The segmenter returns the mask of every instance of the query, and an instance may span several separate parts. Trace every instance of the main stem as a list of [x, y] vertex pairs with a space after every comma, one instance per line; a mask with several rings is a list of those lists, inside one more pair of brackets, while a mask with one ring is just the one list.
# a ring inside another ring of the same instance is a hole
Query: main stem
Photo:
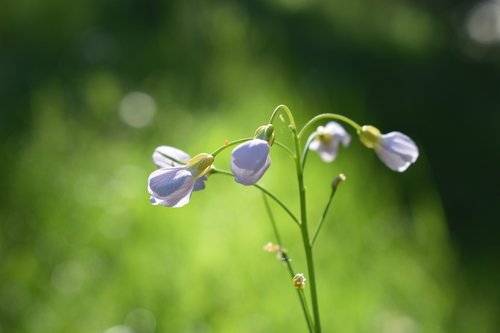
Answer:
[[[299, 133], [298, 133], [292, 113], [286, 105], [279, 105], [274, 111], [271, 116], [269, 123], [272, 123], [275, 117], [281, 109], [284, 111], [288, 118], [290, 123], [290, 129], [292, 130], [295, 147], [295, 159], [298, 182], [300, 203], [301, 219], [300, 227], [305, 251], [308, 270], [308, 276], [311, 293], [311, 298], [313, 313], [315, 324], [314, 326], [316, 333], [321, 333], [320, 319], [314, 268], [312, 248], [310, 241], [307, 222], [306, 201], [305, 189], [303, 175], [303, 168], [301, 154], [300, 138], [303, 134], [307, 127], [311, 126], [313, 122], [325, 118], [334, 118], [338, 119], [339, 115], [330, 114], [320, 117], [315, 117], [305, 125]], [[351, 121], [354, 127], [360, 126]]]
[[317, 293], [315, 274], [312, 247], [310, 241], [307, 219], [306, 202], [306, 196], [303, 175], [303, 170], [300, 156], [301, 156], [299, 137], [295, 130], [293, 134], [295, 143], [296, 155], [296, 169], [298, 181], [301, 218], [301, 222], [300, 226], [305, 252], [308, 271], [308, 275], [311, 294], [311, 300], [316, 333], [320, 333], [321, 331], [320, 318]]

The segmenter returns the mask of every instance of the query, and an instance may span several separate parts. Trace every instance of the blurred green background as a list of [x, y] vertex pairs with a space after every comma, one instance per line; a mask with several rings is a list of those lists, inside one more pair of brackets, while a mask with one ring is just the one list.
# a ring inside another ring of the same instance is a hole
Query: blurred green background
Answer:
[[[306, 171], [311, 221], [319, 217], [328, 194], [330, 181], [342, 171], [349, 179], [339, 190], [315, 251], [324, 332], [498, 332], [500, 325], [498, 193], [498, 144], [500, 92], [500, 3], [496, 1], [366, 1], [262, 0], [233, 2], [219, 1], [119, 1], [5, 0], [0, 3], [0, 184], [0, 332], [303, 332], [307, 329], [285, 268], [261, 247], [274, 238], [259, 192], [236, 184], [231, 178], [215, 175], [208, 180], [206, 191], [195, 193], [189, 205], [179, 210], [150, 206], [146, 189], [147, 176], [155, 169], [150, 157], [156, 145], [173, 145], [193, 154], [213, 151], [225, 141], [252, 135], [278, 104], [288, 104], [301, 124], [320, 112], [340, 112], [359, 122], [375, 125], [385, 132], [399, 130], [414, 138], [422, 152], [419, 161], [402, 175], [391, 172], [355, 139], [334, 164], [325, 165], [312, 153]], [[273, 164], [261, 183], [296, 208], [295, 183], [292, 165], [281, 150], [272, 149]], [[274, 209], [286, 246], [297, 271], [306, 271], [297, 228], [278, 208]], [[229, 151], [216, 160], [217, 167], [228, 168]], [[282, 125], [277, 128], [278, 139], [286, 142], [287, 129]]]

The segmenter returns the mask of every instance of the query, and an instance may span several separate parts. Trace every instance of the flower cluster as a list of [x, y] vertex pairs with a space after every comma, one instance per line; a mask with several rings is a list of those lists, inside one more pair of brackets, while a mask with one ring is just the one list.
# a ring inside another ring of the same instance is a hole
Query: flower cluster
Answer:
[[[214, 157], [209, 154], [203, 153], [192, 158], [185, 152], [177, 148], [168, 146], [158, 146], [153, 153], [153, 162], [159, 168], [148, 177], [148, 190], [151, 196], [149, 201], [154, 205], [173, 207], [182, 207], [189, 202], [193, 191], [203, 190], [208, 176], [213, 168]], [[270, 150], [275, 140], [274, 128], [272, 124], [262, 126], [257, 129], [254, 138], [239, 145], [233, 149], [231, 159], [231, 170], [236, 182], [246, 186], [255, 185], [262, 177], [271, 165]], [[419, 152], [415, 143], [407, 136], [399, 132], [391, 132], [383, 135], [377, 128], [371, 126], [363, 126], [358, 129], [359, 140], [367, 147], [373, 149], [383, 163], [392, 170], [402, 172], [418, 159]], [[306, 149], [317, 152], [324, 162], [331, 162], [336, 159], [340, 145], [347, 147], [350, 143], [351, 137], [341, 125], [331, 120], [324, 126], [320, 126], [310, 135]], [[224, 147], [228, 147], [229, 143], [225, 142]]]
[[[308, 213], [306, 209], [306, 187], [304, 179], [304, 169], [309, 150], [316, 152], [321, 160], [328, 163], [335, 161], [341, 146], [348, 147], [351, 141], [351, 136], [336, 120], [344, 122], [354, 128], [361, 143], [369, 149], [373, 149], [380, 160], [392, 171], [403, 172], [418, 159], [419, 152], [415, 142], [406, 135], [399, 132], [382, 133], [375, 127], [369, 125], [361, 126], [348, 118], [337, 114], [321, 114], [311, 119], [299, 131], [289, 109], [283, 105], [279, 105], [272, 114], [269, 123], [258, 128], [253, 137], [232, 141], [225, 140], [223, 145], [212, 153], [201, 153], [191, 158], [187, 153], [177, 148], [166, 146], [157, 147], [153, 154], [153, 162], [158, 169], [151, 173], [148, 180], [148, 188], [151, 204], [170, 207], [182, 207], [190, 201], [193, 192], [204, 190], [209, 176], [220, 174], [232, 176], [236, 182], [245, 186], [254, 186], [263, 192], [266, 206], [278, 244], [268, 243], [264, 246], [264, 250], [274, 254], [287, 268], [292, 278], [293, 285], [297, 290], [309, 331], [317, 333], [321, 332], [320, 315], [313, 258], [313, 247], [327, 214], [334, 195], [340, 183], [346, 180], [345, 174], [339, 174], [331, 183], [330, 197], [312, 235], [308, 223]], [[271, 164], [270, 152], [274, 143], [287, 152], [293, 161], [293, 165], [296, 170], [299, 196], [300, 218], [282, 201], [258, 183], [263, 178]], [[312, 307], [308, 306], [304, 292], [306, 281], [304, 274], [295, 271], [284, 247], [267, 198], [274, 200], [299, 227], [304, 246], [310, 296]], [[283, 113], [288, 117], [290, 131], [295, 149], [291, 149], [284, 143], [276, 140], [273, 121], [277, 115], [284, 121]], [[230, 171], [216, 168], [214, 162], [218, 154], [231, 146], [235, 146], [231, 153]], [[309, 136], [304, 147], [301, 142], [304, 136], [315, 123], [326, 119], [330, 120], [318, 127]], [[312, 308], [312, 315], [308, 312]]]
[[[210, 154], [202, 153], [192, 158], [185, 152], [177, 148], [168, 146], [158, 146], [153, 153], [153, 162], [159, 169], [151, 173], [148, 179], [148, 190], [150, 194], [150, 202], [154, 205], [173, 207], [182, 207], [189, 202], [193, 191], [205, 190], [205, 182], [209, 173], [213, 168], [214, 157]], [[274, 127], [269, 124], [258, 128], [253, 139], [242, 143], [233, 150], [231, 164], [231, 169], [236, 181], [241, 184], [249, 186], [259, 181], [270, 166], [271, 160], [269, 155], [270, 147], [274, 141]]]

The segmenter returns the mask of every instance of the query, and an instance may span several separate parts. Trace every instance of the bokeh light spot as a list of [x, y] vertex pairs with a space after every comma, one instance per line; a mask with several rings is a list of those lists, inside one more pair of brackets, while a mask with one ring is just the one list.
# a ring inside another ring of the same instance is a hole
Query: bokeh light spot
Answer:
[[119, 111], [120, 116], [123, 122], [132, 127], [141, 128], [146, 126], [151, 123], [156, 113], [156, 104], [153, 98], [145, 93], [139, 92], [131, 92], [123, 97], [120, 104]]
[[482, 44], [500, 43], [500, 1], [489, 1], [481, 2], [471, 9], [466, 22], [466, 27], [469, 37], [475, 41]]
[[58, 290], [63, 293], [74, 293], [80, 290], [85, 279], [85, 271], [83, 267], [79, 262], [75, 261], [68, 261], [60, 264], [55, 267], [52, 273], [51, 280], [53, 286]]
[[116, 325], [105, 330], [104, 333], [135, 333], [131, 328], [125, 325]]
[[156, 326], [156, 319], [154, 315], [150, 310], [144, 309], [135, 309], [126, 316], [125, 323], [127, 326], [132, 328], [135, 333], [151, 333], [155, 332]]

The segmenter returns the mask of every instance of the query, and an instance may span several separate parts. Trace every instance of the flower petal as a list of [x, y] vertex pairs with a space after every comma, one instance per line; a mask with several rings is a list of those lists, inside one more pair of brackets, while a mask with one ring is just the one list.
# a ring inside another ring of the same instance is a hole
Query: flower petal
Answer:
[[413, 140], [404, 134], [399, 132], [392, 132], [382, 135], [381, 146], [374, 148], [379, 158], [392, 170], [402, 172], [406, 170], [410, 165], [416, 161], [419, 155], [418, 147], [416, 145]]
[[151, 203], [171, 207], [180, 207], [188, 203], [194, 187], [194, 177], [191, 172], [187, 171], [184, 167], [171, 167], [169, 168], [163, 168], [155, 171], [148, 177], [148, 190], [155, 200], [156, 201]]
[[325, 126], [325, 131], [335, 137], [338, 137], [343, 144], [345, 148], [350, 142], [351, 137], [350, 136], [342, 126], [336, 122], [332, 121]]
[[175, 166], [179, 166], [183, 165], [163, 155], [169, 156], [181, 162], [186, 163], [191, 159], [189, 155], [183, 151], [177, 148], [169, 146], [160, 146], [155, 149], [152, 158], [153, 158], [153, 162], [158, 168], [162, 168]]
[[340, 124], [332, 121], [325, 125], [324, 127], [320, 125], [317, 129], [309, 138], [314, 137], [309, 146], [309, 150], [317, 151], [321, 159], [325, 162], [330, 162], [334, 161], [337, 155], [340, 142], [345, 148], [350, 144], [351, 137]]
[[238, 146], [232, 151], [231, 169], [235, 177], [236, 182], [247, 186], [255, 184], [264, 174], [269, 167], [271, 162], [269, 154], [270, 147], [267, 141], [259, 139], [253, 139]]
[[203, 190], [206, 188], [205, 181], [208, 179], [206, 175], [205, 175], [201, 177], [200, 177], [195, 180], [194, 185], [193, 191], [198, 191]]

